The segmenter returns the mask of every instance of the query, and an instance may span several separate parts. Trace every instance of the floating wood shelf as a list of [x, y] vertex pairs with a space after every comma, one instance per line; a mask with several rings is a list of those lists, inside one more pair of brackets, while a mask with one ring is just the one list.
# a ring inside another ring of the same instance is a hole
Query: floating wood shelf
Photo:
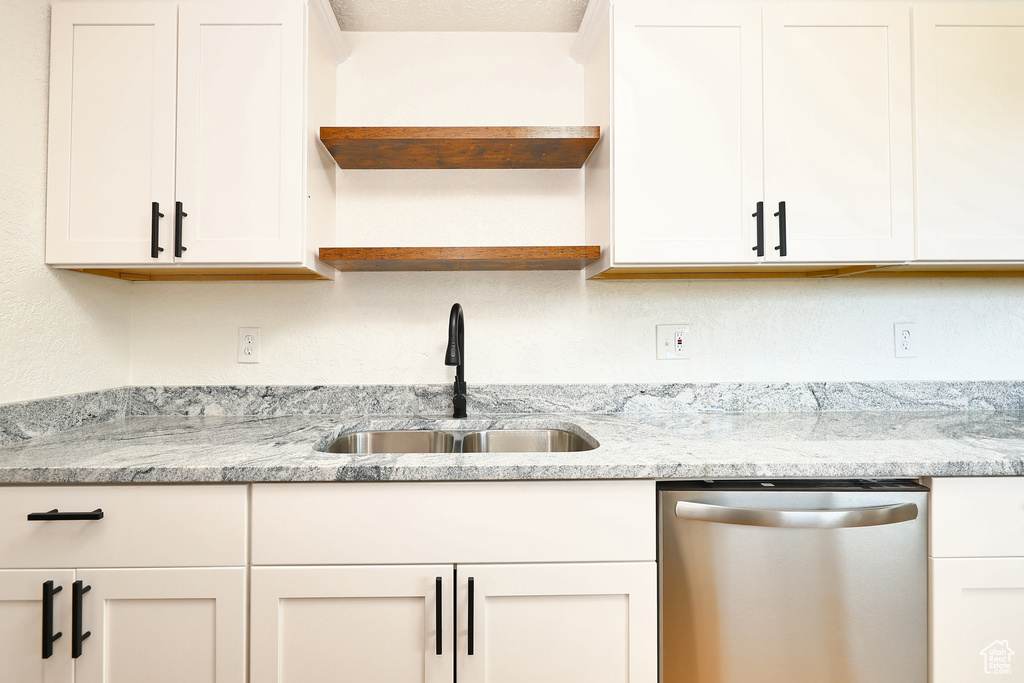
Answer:
[[529, 247], [428, 247], [320, 248], [319, 259], [340, 271], [452, 271], [519, 270], [580, 270], [600, 257], [600, 246], [533, 246]]
[[321, 127], [320, 139], [342, 169], [570, 169], [582, 167], [600, 138], [600, 127]]

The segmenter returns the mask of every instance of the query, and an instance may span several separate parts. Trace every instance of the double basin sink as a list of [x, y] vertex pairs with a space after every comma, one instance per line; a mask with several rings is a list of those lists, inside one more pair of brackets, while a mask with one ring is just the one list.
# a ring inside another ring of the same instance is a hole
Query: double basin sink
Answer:
[[487, 429], [474, 431], [462, 430], [394, 430], [360, 431], [343, 434], [328, 444], [323, 450], [332, 453], [366, 454], [377, 453], [494, 453], [517, 452], [567, 452], [592, 450], [598, 444], [575, 433], [560, 429]]

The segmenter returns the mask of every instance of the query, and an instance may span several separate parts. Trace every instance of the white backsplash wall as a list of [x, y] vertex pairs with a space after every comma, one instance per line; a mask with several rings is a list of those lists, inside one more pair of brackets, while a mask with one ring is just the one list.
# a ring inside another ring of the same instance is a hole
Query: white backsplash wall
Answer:
[[84, 274], [52, 270], [44, 265], [49, 41], [49, 0], [5, 0], [0, 3], [0, 264], [0, 404], [126, 385], [129, 369], [130, 284]]
[[[442, 366], [450, 304], [461, 302], [466, 312], [467, 380], [472, 383], [756, 381], [929, 379], [938, 380], [1024, 379], [1024, 285], [1020, 280], [913, 279], [885, 281], [585, 282], [578, 273], [383, 273], [341, 275], [336, 283], [134, 285], [133, 383], [140, 384], [257, 384], [450, 383], [454, 369]], [[661, 323], [689, 323], [695, 357], [680, 361], [655, 361], [654, 325]], [[236, 365], [236, 334], [238, 326], [262, 327], [262, 362], [258, 365]], [[892, 323], [914, 321], [922, 349], [917, 359], [894, 359]]]
[[[131, 380], [133, 384], [327, 384], [451, 382], [454, 370], [443, 365], [449, 307], [459, 301], [466, 310], [467, 381], [473, 383], [643, 382], [933, 379], [938, 380], [1024, 379], [1024, 280], [967, 278], [882, 280], [585, 282], [581, 273], [483, 273], [342, 273], [334, 283], [136, 283], [132, 285]], [[352, 33], [353, 55], [339, 70], [339, 111], [337, 125], [582, 125], [581, 69], [567, 57], [573, 36], [564, 34], [392, 34]], [[340, 171], [336, 246], [578, 244], [584, 240], [582, 174], [570, 171]], [[694, 358], [682, 361], [655, 361], [655, 324], [689, 323]], [[261, 364], [236, 364], [237, 327], [262, 327]], [[892, 328], [895, 322], [915, 322], [921, 351], [916, 359], [895, 359]]]

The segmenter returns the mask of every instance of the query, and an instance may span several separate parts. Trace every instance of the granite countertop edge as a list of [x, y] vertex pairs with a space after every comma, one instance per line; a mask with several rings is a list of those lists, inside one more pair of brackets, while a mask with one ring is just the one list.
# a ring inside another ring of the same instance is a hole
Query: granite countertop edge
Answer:
[[[914, 478], [928, 476], [1024, 476], [1024, 411], [988, 411], [923, 412], [660, 413], [481, 415], [459, 420], [438, 416], [159, 416], [129, 417], [0, 447], [0, 484], [195, 483], [664, 479], [783, 478]], [[327, 453], [320, 450], [340, 433], [373, 429], [425, 429], [460, 430], [527, 428], [567, 429], [599, 444], [594, 450], [565, 453], [421, 454], [414, 453], [363, 455]]]

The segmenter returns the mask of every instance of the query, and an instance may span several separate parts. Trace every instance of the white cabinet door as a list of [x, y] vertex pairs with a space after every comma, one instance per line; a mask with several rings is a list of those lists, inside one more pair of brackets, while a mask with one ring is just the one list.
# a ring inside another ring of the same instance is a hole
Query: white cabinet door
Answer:
[[[452, 599], [453, 565], [416, 565], [410, 566], [316, 567], [256, 567], [252, 569], [251, 616], [251, 683], [379, 683], [452, 683], [454, 655], [453, 606]], [[439, 578], [441, 601], [437, 600]], [[436, 628], [440, 616], [441, 630]]]
[[300, 3], [215, 2], [180, 5], [178, 49], [178, 127], [176, 196], [186, 214], [182, 226], [184, 251], [177, 260], [184, 263], [296, 262], [302, 260], [305, 196], [303, 189], [304, 103], [305, 6]]
[[564, 683], [571, 680], [592, 683], [657, 683], [657, 605], [656, 564], [652, 563], [604, 563], [513, 565], [457, 565], [458, 653], [457, 680], [463, 683]]
[[[0, 683], [71, 683], [73, 678], [73, 664], [70, 647], [71, 607], [71, 589], [75, 573], [70, 570], [0, 570]], [[43, 659], [43, 585], [52, 580], [54, 589], [61, 588], [53, 597], [52, 610], [53, 635], [61, 633], [60, 637], [52, 641], [52, 655]]]
[[76, 683], [239, 683], [245, 682], [246, 628], [246, 570], [242, 568], [112, 569], [78, 570], [75, 578], [91, 589], [83, 595], [82, 625], [91, 635], [83, 641], [81, 656], [76, 659]]
[[751, 216], [762, 197], [761, 31], [759, 6], [742, 3], [685, 3], [639, 2], [614, 6], [614, 69], [614, 261], [618, 264], [655, 264], [697, 262], [743, 262], [760, 260], [754, 251], [756, 222]]
[[1024, 260], [1024, 125], [1024, 4], [1020, 3], [953, 2], [915, 5], [915, 40], [918, 208], [918, 258], [926, 260]]
[[[914, 258], [914, 241], [910, 37], [910, 6], [901, 2], [864, 3], [765, 4], [763, 12], [764, 27], [765, 202], [769, 218], [784, 201], [787, 218], [787, 262], [901, 261]], [[780, 241], [769, 240], [768, 258], [778, 258]], [[773, 221], [769, 234], [778, 237], [778, 223]]]
[[[172, 261], [170, 245], [174, 195], [176, 52], [177, 7], [172, 3], [146, 2], [54, 3], [52, 15], [50, 86], [46, 262], [52, 264], [162, 263]], [[159, 258], [151, 257], [153, 202], [165, 216], [159, 223]]]
[[1010, 683], [1024, 681], [1024, 583], [1024, 558], [968, 558], [964, 559], [930, 559], [931, 662], [931, 683], [969, 683], [998, 680]]

